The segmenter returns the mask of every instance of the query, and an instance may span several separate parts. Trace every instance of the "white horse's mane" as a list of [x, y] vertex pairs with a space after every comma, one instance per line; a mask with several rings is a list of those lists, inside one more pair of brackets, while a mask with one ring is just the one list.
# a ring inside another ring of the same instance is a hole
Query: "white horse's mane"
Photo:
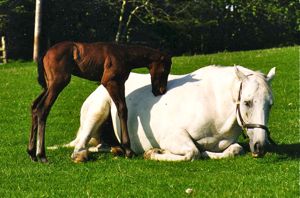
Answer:
[[258, 81], [260, 85], [264, 86], [269, 93], [272, 94], [271, 88], [270, 85], [267, 80], [267, 76], [263, 73], [260, 71], [254, 71], [246, 68], [242, 66], [238, 66], [240, 70], [241, 67], [243, 70], [250, 71], [250, 73], [248, 74], [246, 72], [246, 75], [252, 74], [253, 75], [255, 76], [257, 81]]
[[[261, 71], [257, 71], [251, 70], [240, 65], [233, 65], [236, 67], [242, 72], [246, 75], [251, 75], [255, 76], [258, 81], [260, 85], [264, 86], [268, 92], [272, 93], [271, 88], [267, 80], [267, 76], [263, 73]], [[234, 68], [231, 66], [225, 66], [215, 65], [211, 65], [211, 68], [220, 68], [226, 69]]]

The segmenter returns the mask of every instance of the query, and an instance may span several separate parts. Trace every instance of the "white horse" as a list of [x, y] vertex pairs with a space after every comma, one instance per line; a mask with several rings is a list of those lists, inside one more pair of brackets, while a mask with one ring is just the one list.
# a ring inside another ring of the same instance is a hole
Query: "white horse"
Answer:
[[[267, 124], [270, 110], [273, 103], [273, 98], [270, 83], [275, 75], [275, 68], [272, 68], [266, 76], [261, 73], [240, 66], [230, 67], [223, 67], [209, 66], [185, 75], [169, 75], [168, 92], [164, 95], [155, 97], [150, 93], [151, 85], [148, 74], [141, 74], [131, 73], [126, 83], [126, 102], [128, 109], [128, 127], [132, 150], [138, 154], [145, 152], [144, 156], [148, 159], [174, 161], [192, 160], [204, 157], [216, 159], [235, 156], [243, 153], [243, 148], [236, 142], [243, 129], [246, 129], [252, 154], [255, 157], [263, 157], [266, 151], [266, 145], [269, 144]], [[75, 161], [83, 161], [87, 159], [87, 143], [93, 137], [98, 135], [99, 128], [111, 113], [115, 133], [120, 142], [121, 136], [116, 108], [110, 96], [103, 86], [99, 86], [86, 100], [81, 108], [80, 128], [75, 139], [69, 145], [75, 147], [72, 157]]]

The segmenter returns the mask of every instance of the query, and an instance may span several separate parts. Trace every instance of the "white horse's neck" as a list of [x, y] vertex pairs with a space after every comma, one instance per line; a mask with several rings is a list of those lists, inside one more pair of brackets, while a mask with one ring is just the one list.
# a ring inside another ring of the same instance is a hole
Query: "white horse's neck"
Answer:
[[214, 87], [213, 91], [216, 99], [216, 106], [217, 112], [220, 117], [219, 123], [216, 123], [218, 130], [220, 134], [230, 131], [235, 131], [237, 137], [240, 133], [241, 129], [238, 124], [237, 121], [236, 106], [236, 102], [238, 95], [239, 88], [240, 82], [236, 76], [233, 67], [227, 67], [221, 68], [219, 67], [215, 67], [215, 72], [209, 72], [215, 76], [211, 78], [214, 83]]
[[[216, 111], [216, 115], [214, 116], [218, 118], [215, 122], [218, 133], [222, 134], [231, 131], [235, 131], [237, 137], [241, 133], [241, 128], [238, 123], [237, 119], [237, 110], [236, 112], [237, 102], [241, 81], [236, 75], [234, 67], [220, 67], [212, 66], [210, 67], [203, 68], [192, 73], [197, 76], [198, 75], [206, 74], [200, 77], [210, 79], [206, 81], [208, 84], [204, 87], [209, 87], [211, 94], [210, 102], [214, 103]], [[245, 75], [249, 75], [255, 73], [255, 72], [244, 67], [238, 66], [238, 69], [244, 73]]]

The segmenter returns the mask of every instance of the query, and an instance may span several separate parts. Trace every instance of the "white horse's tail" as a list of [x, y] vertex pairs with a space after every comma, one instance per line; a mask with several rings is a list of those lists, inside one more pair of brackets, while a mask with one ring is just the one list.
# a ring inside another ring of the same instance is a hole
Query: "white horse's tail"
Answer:
[[[88, 151], [91, 152], [95, 152], [108, 153], [112, 152], [112, 150], [111, 146], [110, 146], [106, 144], [99, 144], [92, 146], [88, 148]], [[67, 144], [60, 145], [56, 145], [47, 147], [47, 149], [52, 150], [56, 150], [60, 148], [74, 148], [77, 142], [76, 139]]]
[[74, 148], [76, 143], [76, 139], [66, 144], [60, 145], [55, 145], [47, 147], [47, 149], [52, 150], [56, 150], [60, 148]]

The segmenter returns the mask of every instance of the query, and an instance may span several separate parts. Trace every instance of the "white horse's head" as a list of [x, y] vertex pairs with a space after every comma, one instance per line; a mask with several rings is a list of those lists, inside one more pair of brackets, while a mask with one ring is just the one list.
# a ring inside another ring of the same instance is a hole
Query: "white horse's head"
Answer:
[[275, 68], [272, 68], [266, 76], [258, 72], [254, 72], [250, 74], [246, 75], [236, 67], [235, 72], [240, 82], [239, 93], [237, 103], [237, 118], [239, 125], [243, 127], [246, 130], [250, 140], [249, 144], [253, 157], [262, 157], [266, 152], [266, 146], [270, 143], [268, 137], [269, 137], [268, 122], [269, 115], [271, 108], [273, 104], [273, 97], [272, 92], [270, 87], [270, 83], [275, 75]]

